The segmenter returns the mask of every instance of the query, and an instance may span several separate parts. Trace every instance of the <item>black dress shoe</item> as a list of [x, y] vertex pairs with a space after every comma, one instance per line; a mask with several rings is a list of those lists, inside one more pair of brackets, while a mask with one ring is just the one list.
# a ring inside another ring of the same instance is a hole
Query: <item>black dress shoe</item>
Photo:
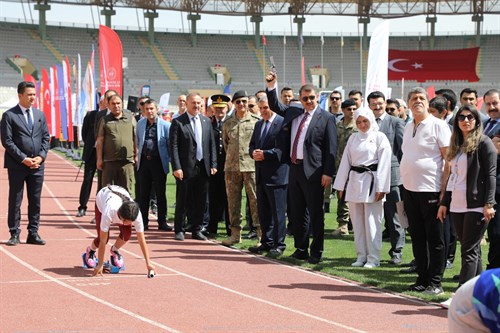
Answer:
[[411, 266], [405, 269], [401, 269], [400, 272], [400, 273], [405, 274], [411, 274], [416, 273], [417, 269], [417, 267], [415, 266]]
[[20, 244], [20, 240], [19, 235], [12, 235], [8, 241], [7, 240], [6, 245], [10, 246], [14, 246], [18, 244]]
[[78, 210], [78, 211], [76, 215], [76, 217], [82, 217], [86, 215], [86, 210], [82, 208], [81, 208], [79, 209]]
[[252, 253], [257, 254], [261, 254], [270, 250], [271, 249], [263, 245], [259, 245], [261, 246], [250, 246], [248, 250]]
[[322, 262], [322, 258], [317, 257], [313, 256], [309, 256], [308, 260], [307, 258], [308, 263], [313, 264], [317, 264], [321, 262]]
[[26, 242], [27, 244], [40, 245], [44, 245], [47, 243], [42, 239], [41, 239], [37, 232], [33, 233], [30, 233], [27, 238]]
[[253, 230], [251, 231], [246, 235], [242, 238], [249, 239], [257, 239], [258, 237], [258, 235], [256, 231]]
[[184, 238], [184, 233], [182, 232], [179, 232], [175, 233], [175, 240], [184, 241], [185, 237]]
[[268, 255], [269, 257], [274, 258], [278, 258], [282, 256], [284, 251], [278, 248], [274, 248], [270, 250], [269, 249]]
[[207, 240], [207, 238], [201, 231], [197, 231], [192, 233], [192, 239], [201, 240], [205, 240], [203, 241]]
[[165, 223], [166, 224], [161, 224], [158, 226], [158, 230], [163, 231], [171, 231], [174, 229], [171, 226]]
[[307, 260], [309, 257], [309, 255], [307, 251], [305, 250], [301, 250], [297, 249], [291, 256], [293, 258], [300, 260]]

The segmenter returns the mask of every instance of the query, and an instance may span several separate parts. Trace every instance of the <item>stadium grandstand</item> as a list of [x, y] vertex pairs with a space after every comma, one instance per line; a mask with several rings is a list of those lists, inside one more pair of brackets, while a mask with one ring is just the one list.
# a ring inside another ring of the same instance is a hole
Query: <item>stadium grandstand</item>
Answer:
[[[98, 48], [98, 31], [96, 27], [81, 28], [46, 24], [43, 13], [50, 8], [49, 3], [81, 5], [100, 5], [103, 9], [101, 13], [106, 16], [106, 24], [114, 28], [121, 40], [125, 59], [123, 76], [125, 101], [129, 95], [137, 96], [142, 85], [151, 85], [152, 97], [157, 98], [165, 92], [171, 92], [171, 105], [177, 95], [193, 90], [212, 92], [222, 92], [229, 82], [231, 91], [244, 89], [252, 93], [264, 87], [263, 77], [270, 65], [269, 57], [273, 56], [280, 78], [280, 85], [286, 85], [298, 90], [301, 82], [300, 59], [304, 58], [307, 80], [312, 82], [315, 70], [322, 69], [327, 73], [321, 84], [323, 90], [330, 90], [341, 85], [346, 91], [353, 89], [364, 90], [363, 83], [366, 69], [368, 37], [366, 27], [371, 17], [382, 18], [394, 18], [426, 14], [431, 30], [427, 36], [390, 36], [389, 49], [406, 50], [450, 50], [480, 47], [476, 66], [477, 82], [443, 80], [422, 82], [410, 81], [388, 81], [395, 97], [405, 96], [406, 90], [417, 85], [449, 88], [458, 92], [465, 87], [475, 88], [481, 94], [489, 88], [500, 86], [500, 68], [497, 63], [500, 46], [500, 35], [481, 34], [480, 24], [484, 14], [500, 14], [500, 3], [493, 1], [416, 1], [412, 2], [351, 0], [321, 1], [266, 1], [262, 0], [244, 1], [196, 1], [101, 1], [40, 1], [35, 7], [40, 13], [38, 24], [0, 22], [0, 56], [3, 60], [0, 64], [0, 103], [11, 97], [12, 90], [22, 78], [22, 74], [11, 59], [26, 58], [32, 64], [34, 75], [42, 67], [47, 68], [61, 61], [66, 54], [72, 61], [80, 54], [85, 62], [94, 44]], [[362, 36], [342, 36], [327, 33], [323, 36], [307, 36], [298, 28], [298, 36], [268, 35], [263, 39], [257, 25], [265, 15], [295, 15], [294, 22], [300, 25], [304, 15], [349, 15], [358, 18], [365, 28]], [[196, 31], [196, 21], [202, 13], [251, 16], [255, 24], [254, 35], [232, 35], [201, 33]], [[476, 35], [435, 36], [432, 25], [437, 15], [449, 15], [470, 14], [477, 27]], [[150, 31], [121, 30], [112, 24], [112, 8], [122, 6], [143, 8], [145, 17], [150, 17]], [[191, 33], [159, 32], [154, 29], [154, 13], [163, 10], [173, 10], [189, 12], [188, 18], [192, 20]], [[217, 68], [224, 68], [226, 75], [219, 81], [215, 73]], [[99, 73], [99, 56], [95, 57], [96, 73]], [[219, 47], [228, 44], [232, 47]], [[30, 43], [19, 43], [26, 40]]]

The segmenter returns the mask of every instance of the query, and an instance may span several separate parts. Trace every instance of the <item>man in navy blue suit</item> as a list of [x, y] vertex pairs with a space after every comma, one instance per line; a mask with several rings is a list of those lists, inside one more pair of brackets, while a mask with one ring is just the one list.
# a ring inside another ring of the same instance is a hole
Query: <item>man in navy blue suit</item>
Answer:
[[[483, 123], [484, 133], [486, 135], [493, 139], [500, 134], [500, 90], [496, 89], [490, 89], [483, 95], [486, 112], [490, 118]], [[496, 213], [493, 219], [491, 219], [488, 225], [488, 230], [487, 228], [489, 243], [488, 262], [487, 269], [500, 268], [500, 219]], [[499, 168], [500, 154], [497, 158], [497, 175], [495, 199], [496, 203], [494, 207], [497, 211], [500, 198], [500, 175]]]
[[38, 233], [40, 218], [40, 208], [41, 194], [44, 177], [44, 162], [48, 153], [50, 136], [45, 116], [41, 111], [32, 107], [36, 97], [35, 85], [31, 82], [24, 81], [19, 84], [17, 90], [20, 104], [4, 112], [1, 122], [1, 140], [5, 150], [4, 167], [8, 169], [9, 189], [8, 218], [8, 224], [11, 237], [6, 244], [10, 246], [14, 246], [20, 243], [20, 223], [21, 213], [20, 209], [23, 197], [24, 185], [26, 183], [28, 203], [28, 234], [26, 244], [44, 245], [45, 241], [41, 239]]
[[270, 256], [274, 257], [278, 257], [282, 255], [286, 247], [285, 241], [286, 229], [286, 208], [287, 190], [289, 166], [284, 161], [281, 147], [284, 145], [284, 135], [281, 131], [283, 123], [283, 117], [276, 114], [269, 107], [267, 96], [263, 96], [258, 100], [258, 105], [262, 119], [257, 122], [254, 129], [249, 146], [249, 154], [255, 160], [256, 174], [257, 204], [259, 217], [262, 233], [261, 244], [257, 246], [253, 246], [249, 248], [249, 252], [261, 254], [268, 251]]
[[[287, 146], [283, 153], [290, 163], [289, 179], [290, 207], [290, 219], [294, 232], [294, 245], [296, 250], [292, 255], [293, 259], [308, 260], [309, 263], [316, 264], [321, 261], [324, 242], [324, 212], [323, 208], [324, 188], [331, 185], [332, 179], [335, 169], [336, 141], [336, 126], [335, 117], [318, 106], [318, 96], [316, 88], [310, 84], [303, 85], [299, 91], [301, 107], [283, 105], [279, 100], [277, 93], [277, 76], [276, 72], [270, 72], [266, 77], [267, 89], [266, 91], [270, 108], [275, 112], [284, 117], [282, 130], [287, 137]], [[309, 249], [309, 232], [311, 228], [313, 239]], [[307, 219], [306, 211], [309, 215], [309, 219]]]

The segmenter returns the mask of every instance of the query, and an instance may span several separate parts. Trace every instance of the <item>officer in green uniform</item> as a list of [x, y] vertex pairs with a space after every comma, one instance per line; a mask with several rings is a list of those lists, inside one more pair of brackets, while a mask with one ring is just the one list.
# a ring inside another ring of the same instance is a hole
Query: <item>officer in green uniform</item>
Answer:
[[[336, 124], [337, 130], [337, 153], [335, 161], [336, 161], [336, 170], [338, 170], [342, 156], [348, 140], [350, 136], [353, 132], [357, 132], [357, 128], [353, 119], [354, 112], [357, 108], [355, 99], [348, 99], [341, 103], [341, 108], [344, 115], [344, 118]], [[341, 236], [349, 234], [348, 228], [349, 218], [349, 209], [346, 202], [339, 200], [337, 206], [337, 220], [339, 227], [331, 233], [334, 236]]]
[[225, 179], [228, 201], [229, 217], [231, 225], [231, 236], [221, 242], [223, 245], [230, 246], [241, 242], [241, 223], [242, 219], [241, 212], [242, 189], [244, 184], [254, 225], [257, 229], [260, 242], [261, 232], [257, 209], [255, 170], [255, 163], [248, 153], [249, 144], [255, 124], [260, 119], [248, 110], [248, 96], [246, 91], [240, 90], [235, 93], [232, 99], [235, 109], [234, 114], [223, 122], [223, 142], [226, 153], [225, 169]]

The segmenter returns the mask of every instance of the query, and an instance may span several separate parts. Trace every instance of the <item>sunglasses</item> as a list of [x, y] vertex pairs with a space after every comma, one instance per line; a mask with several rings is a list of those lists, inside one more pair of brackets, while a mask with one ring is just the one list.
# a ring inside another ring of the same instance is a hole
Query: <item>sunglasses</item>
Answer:
[[253, 104], [249, 104], [248, 106], [249, 108], [253, 108], [256, 106]]
[[315, 95], [310, 95], [312, 96], [305, 96], [300, 99], [304, 102], [313, 101], [317, 98], [316, 97]]
[[140, 104], [140, 106], [144, 106], [145, 104], [146, 103], [142, 101], [138, 104]]
[[236, 100], [235, 103], [235, 104], [239, 105], [242, 104], [246, 104], [249, 102], [246, 100]]
[[337, 101], [341, 99], [340, 97], [330, 97], [330, 100], [335, 101]]
[[396, 110], [396, 108], [386, 108], [386, 111], [389, 113], [395, 112]]
[[457, 116], [458, 120], [462, 122], [466, 120], [467, 119], [469, 121], [475, 120], [474, 116], [471, 114], [465, 115], [461, 114]]

